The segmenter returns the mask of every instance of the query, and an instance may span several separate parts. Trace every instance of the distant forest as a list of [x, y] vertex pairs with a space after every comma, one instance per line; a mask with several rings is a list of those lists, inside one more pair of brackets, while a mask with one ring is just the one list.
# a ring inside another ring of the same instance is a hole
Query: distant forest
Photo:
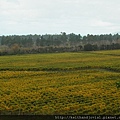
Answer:
[[115, 35], [110, 34], [106, 34], [96, 35], [89, 34], [85, 36], [82, 36], [79, 34], [70, 33], [72, 34], [67, 34], [64, 32], [59, 33], [61, 34], [55, 34], [35, 35], [14, 35], [4, 36], [0, 36], [0, 55], [7, 55], [22, 54], [26, 54], [41, 53], [45, 53], [64, 52], [70, 52], [87, 51], [106, 50], [120, 49], [120, 35], [118, 34], [113, 34]]

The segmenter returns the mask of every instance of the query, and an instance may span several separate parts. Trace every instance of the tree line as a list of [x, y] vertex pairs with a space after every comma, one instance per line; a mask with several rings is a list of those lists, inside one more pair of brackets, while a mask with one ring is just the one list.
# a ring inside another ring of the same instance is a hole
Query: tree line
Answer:
[[81, 36], [80, 34], [75, 34], [73, 33], [67, 34], [64, 32], [59, 33], [61, 34], [55, 34], [35, 35], [14, 35], [4, 36], [0, 36], [0, 55], [4, 55], [19, 54], [38, 53], [42, 53], [61, 52], [69, 52], [84, 51], [88, 51], [103, 50], [120, 49], [120, 35], [118, 34], [113, 34], [115, 35], [110, 34], [106, 34], [96, 35], [89, 34], [85, 36]]

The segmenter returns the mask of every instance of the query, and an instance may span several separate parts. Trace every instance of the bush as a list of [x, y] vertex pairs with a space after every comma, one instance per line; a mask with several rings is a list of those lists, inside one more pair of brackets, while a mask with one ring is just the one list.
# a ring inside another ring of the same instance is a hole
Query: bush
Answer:
[[116, 85], [117, 88], [120, 88], [120, 82], [117, 82]]

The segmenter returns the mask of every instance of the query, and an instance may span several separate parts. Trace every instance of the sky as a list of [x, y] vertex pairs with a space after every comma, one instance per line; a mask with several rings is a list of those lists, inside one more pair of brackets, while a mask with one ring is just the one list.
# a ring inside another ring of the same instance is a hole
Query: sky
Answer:
[[59, 34], [62, 32], [66, 32], [67, 34], [72, 33], [84, 35], [91, 34], [111, 34], [109, 33], [115, 34], [120, 32], [120, 0], [0, 0], [0, 36], [3, 35], [17, 35], [38, 34]]

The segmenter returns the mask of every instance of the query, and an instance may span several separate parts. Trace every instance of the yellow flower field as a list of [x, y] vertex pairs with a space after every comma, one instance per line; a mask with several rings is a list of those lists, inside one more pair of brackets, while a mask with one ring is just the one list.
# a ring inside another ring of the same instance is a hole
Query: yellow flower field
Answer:
[[120, 115], [120, 88], [116, 88], [116, 82], [120, 82], [120, 50], [111, 51], [99, 51], [95, 52], [65, 53], [38, 54], [28, 55], [4, 56], [0, 56], [0, 114], [5, 115], [32, 115], [30, 114], [37, 115], [81, 115]]

